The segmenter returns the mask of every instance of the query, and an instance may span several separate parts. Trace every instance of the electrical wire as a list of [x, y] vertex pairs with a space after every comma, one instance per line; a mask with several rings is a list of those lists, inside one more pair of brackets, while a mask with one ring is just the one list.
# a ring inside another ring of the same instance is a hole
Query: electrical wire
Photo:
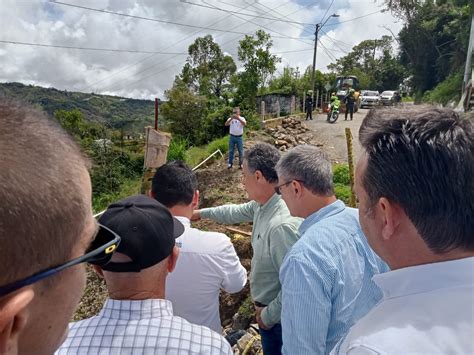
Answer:
[[103, 48], [83, 47], [71, 46], [59, 45], [36, 43], [24, 42], [14, 41], [0, 40], [0, 43], [20, 45], [30, 46], [45, 47], [49, 48], [72, 49], [80, 50], [97, 51], [118, 52], [146, 54], [151, 54], [149, 53], [155, 54], [178, 55], [188, 55], [184, 52], [169, 52], [149, 51], [133, 50], [121, 49]]

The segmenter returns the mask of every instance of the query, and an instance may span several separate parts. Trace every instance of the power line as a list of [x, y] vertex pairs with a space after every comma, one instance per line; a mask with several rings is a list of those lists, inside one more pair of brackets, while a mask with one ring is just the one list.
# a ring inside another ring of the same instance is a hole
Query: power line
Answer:
[[349, 22], [357, 20], [363, 18], [379, 13], [383, 13], [385, 11], [383, 10], [380, 10], [370, 13], [357, 17], [343, 21], [341, 21], [337, 23], [331, 24], [327, 24], [326, 27], [331, 26], [335, 26], [340, 24]]
[[[58, 1], [54, 1], [51, 3], [55, 4], [67, 6], [92, 11], [114, 15], [143, 20], [162, 23], [169, 24], [186, 27], [212, 31], [230, 33], [245, 35], [245, 32], [225, 30], [215, 28], [193, 25], [171, 21], [163, 20], [141, 16], [132, 15], [110, 11], [108, 10], [94, 8], [73, 4], [66, 3]], [[280, 38], [289, 39], [300, 39], [296, 37], [283, 36]], [[273, 36], [276, 38], [278, 36]]]
[[[176, 63], [172, 65], [167, 67], [166, 67], [151, 74], [142, 78], [135, 80], [129, 83], [128, 85], [134, 85], [137, 83], [147, 79], [163, 72], [177, 65], [180, 65], [180, 63]], [[240, 38], [242, 36], [238, 36], [238, 37], [233, 38], [228, 41], [221, 44], [221, 46], [223, 46]], [[276, 9], [283, 6], [289, 2], [291, 1], [287, 1], [274, 8]], [[287, 15], [287, 16], [291, 15], [301, 10], [297, 10]], [[238, 27], [242, 25], [240, 24], [236, 26], [234, 27]], [[252, 33], [252, 31], [250, 31], [246, 34], [248, 34]], [[245, 20], [246, 23], [249, 20]], [[251, 4], [248, 5], [251, 6]]]
[[319, 22], [319, 23], [323, 23], [322, 22], [332, 6], [334, 2], [334, 0], [332, 0], [329, 6], [326, 10], [326, 11]]
[[[156, 55], [151, 55], [135, 63], [129, 65], [117, 72], [113, 74], [109, 75], [102, 79], [89, 85], [89, 87], [91, 87], [110, 78], [135, 66], [155, 56]], [[191, 34], [184, 37], [178, 41], [164, 48], [165, 49], [171, 48], [172, 47], [188, 39], [201, 32], [203, 31], [201, 30], [197, 30], [199, 31], [195, 31]], [[231, 16], [232, 15], [228, 15], [212, 23], [211, 26], [217, 24]], [[174, 56], [164, 61], [165, 62], [172, 59], [176, 57], [177, 56]], [[163, 63], [163, 61], [161, 61], [156, 64], [155, 64], [151, 67], [154, 67], [159, 64], [159, 63]], [[149, 69], [144, 69], [146, 70], [140, 71], [143, 72]], [[236, 25], [234, 28], [237, 27]]]
[[199, 4], [191, 2], [185, 0], [181, 0], [181, 2], [196, 6], [202, 7], [204, 8], [208, 8], [220, 11], [227, 12], [234, 14], [238, 14], [244, 16], [249, 16], [249, 17], [265, 19], [276, 21], [289, 23], [303, 25], [311, 25], [313, 24], [281, 19], [282, 18], [272, 17], [262, 16], [246, 13], [234, 11], [232, 11], [217, 7], [213, 5], [207, 5]]
[[133, 53], [148, 54], [152, 53], [155, 54], [178, 55], [187, 55], [187, 53], [179, 52], [170, 52], [148, 51], [133, 50], [121, 49], [103, 48], [83, 47], [72, 46], [58, 45], [25, 42], [13, 41], [0, 40], [0, 44], [1, 43], [30, 46], [45, 47], [51, 48], [70, 49], [82, 50], [97, 51], [118, 52]]

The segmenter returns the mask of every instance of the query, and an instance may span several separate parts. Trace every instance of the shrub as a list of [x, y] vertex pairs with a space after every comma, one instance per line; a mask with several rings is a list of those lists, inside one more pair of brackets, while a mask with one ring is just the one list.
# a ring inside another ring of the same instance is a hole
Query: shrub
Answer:
[[225, 137], [220, 138], [213, 141], [208, 144], [207, 150], [208, 154], [212, 154], [214, 152], [218, 149], [224, 154], [228, 151], [229, 145], [229, 139], [226, 135]]
[[350, 200], [351, 192], [350, 186], [338, 183], [335, 183], [334, 186], [335, 194], [338, 199], [342, 200], [345, 204], [349, 204]]
[[178, 160], [186, 161], [187, 156], [186, 147], [186, 142], [187, 141], [182, 138], [176, 137], [177, 138], [172, 138], [168, 151], [167, 157], [167, 161]]
[[462, 84], [462, 72], [457, 73], [452, 75], [440, 83], [432, 90], [425, 93], [423, 97], [423, 101], [433, 103], [440, 103], [445, 105], [451, 101], [459, 101], [460, 97], [460, 88]]
[[350, 185], [350, 181], [349, 168], [348, 164], [335, 164], [333, 167], [333, 180], [335, 184]]

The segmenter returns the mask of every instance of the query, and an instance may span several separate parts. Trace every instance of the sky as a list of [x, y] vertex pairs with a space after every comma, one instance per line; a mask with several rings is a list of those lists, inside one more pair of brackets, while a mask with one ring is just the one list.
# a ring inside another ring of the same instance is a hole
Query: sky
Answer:
[[[258, 28], [272, 34], [273, 45], [271, 51], [282, 58], [275, 75], [279, 75], [285, 66], [298, 67], [301, 73], [312, 63], [314, 42], [314, 23], [324, 23], [319, 36], [316, 69], [326, 72], [328, 64], [350, 52], [351, 48], [364, 40], [379, 38], [383, 35], [390, 35], [389, 29], [397, 35], [403, 24], [388, 12], [377, 12], [383, 9], [383, 0], [326, 0], [320, 1], [298, 0], [222, 0], [59, 0], [55, 1], [39, 0], [0, 0], [0, 82], [18, 82], [63, 90], [105, 94], [144, 99], [164, 98], [164, 92], [171, 87], [175, 76], [179, 74], [186, 60], [187, 48], [196, 38], [211, 34], [225, 53], [233, 57], [238, 67], [242, 66], [237, 57], [238, 42], [247, 34], [252, 36]], [[110, 51], [47, 47], [36, 45], [61, 46], [116, 50]], [[335, 13], [340, 17], [330, 17]]]

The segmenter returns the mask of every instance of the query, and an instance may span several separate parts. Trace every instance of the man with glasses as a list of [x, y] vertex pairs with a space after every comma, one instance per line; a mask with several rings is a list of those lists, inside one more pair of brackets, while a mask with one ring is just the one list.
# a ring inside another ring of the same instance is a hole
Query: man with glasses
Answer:
[[304, 145], [293, 148], [280, 160], [276, 168], [278, 173], [280, 192], [290, 211], [291, 215], [305, 218], [299, 229], [301, 236], [286, 257], [280, 271], [280, 279], [282, 287], [282, 308], [283, 352], [287, 354], [328, 354], [340, 338], [346, 334], [352, 324], [367, 313], [381, 298], [381, 292], [371, 279], [374, 274], [387, 271], [387, 267], [372, 250], [361, 230], [356, 209], [346, 207], [334, 194], [332, 167], [327, 155], [315, 146]]
[[143, 195], [136, 195], [110, 205], [105, 213], [99, 219], [100, 223], [116, 231], [121, 235], [121, 242], [109, 263], [101, 266], [94, 266], [95, 271], [105, 279], [109, 296], [99, 315], [72, 324], [68, 337], [56, 354], [115, 354], [119, 353], [136, 354], [183, 354], [187, 353], [204, 354], [232, 354], [231, 347], [222, 336], [206, 327], [189, 323], [184, 319], [173, 315], [172, 303], [165, 299], [165, 288], [167, 276], [175, 267], [179, 251], [175, 241], [184, 231], [183, 225], [173, 217], [167, 208], [156, 200]]
[[278, 277], [280, 267], [286, 254], [298, 238], [297, 230], [301, 222], [299, 218], [291, 217], [287, 207], [281, 198], [276, 192], [278, 179], [275, 168], [280, 156], [279, 150], [269, 144], [259, 143], [246, 152], [243, 164], [243, 183], [251, 202], [238, 205], [226, 205], [218, 207], [196, 210], [192, 219], [208, 218], [220, 223], [232, 224], [244, 222], [253, 222], [252, 241], [253, 255], [251, 263], [250, 280], [250, 291], [256, 307], [256, 314], [262, 341], [263, 350], [265, 354], [280, 354], [282, 345], [281, 330], [281, 287]]
[[108, 262], [120, 239], [112, 231], [97, 225], [92, 215], [90, 178], [88, 172], [89, 164], [73, 141], [56, 123], [51, 121], [43, 114], [21, 104], [0, 98], [0, 345], [0, 354], [52, 354], [64, 339], [67, 333], [67, 326], [85, 286], [85, 269], [78, 264], [89, 261], [101, 264]]

